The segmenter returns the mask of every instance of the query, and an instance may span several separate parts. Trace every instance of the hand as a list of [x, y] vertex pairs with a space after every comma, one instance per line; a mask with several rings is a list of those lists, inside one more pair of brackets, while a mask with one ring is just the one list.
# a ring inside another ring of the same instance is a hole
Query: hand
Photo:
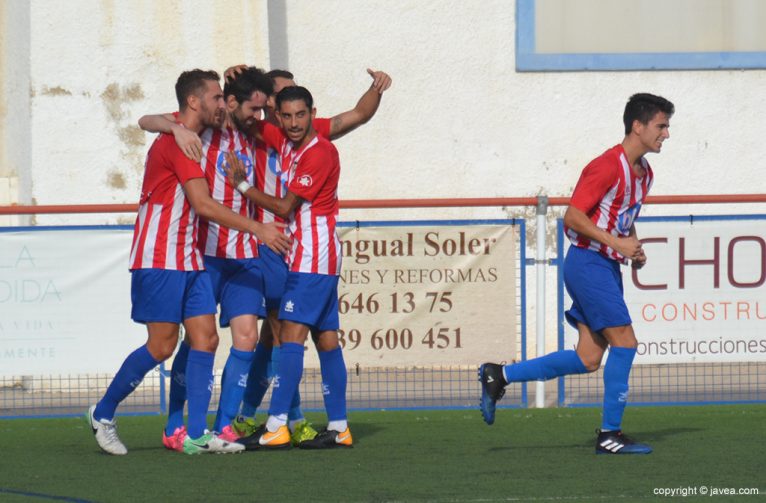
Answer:
[[632, 260], [631, 265], [633, 269], [640, 269], [645, 265], [647, 258], [643, 251], [644, 250], [640, 250], [638, 254], [632, 258]]
[[274, 252], [282, 255], [287, 253], [290, 251], [291, 243], [291, 239], [284, 233], [284, 229], [287, 225], [283, 223], [272, 222], [265, 224], [260, 224], [255, 234], [259, 241], [263, 242], [265, 244]]
[[226, 174], [227, 179], [232, 186], [236, 188], [242, 181], [246, 181], [247, 175], [244, 165], [235, 152], [231, 151], [225, 152], [225, 162], [222, 166]]
[[640, 255], [643, 255], [643, 252], [641, 243], [635, 236], [629, 236], [627, 237], [618, 237], [612, 247], [616, 251], [626, 258], [633, 260]]
[[172, 127], [172, 132], [177, 144], [182, 151], [189, 159], [200, 162], [202, 155], [202, 143], [198, 135], [193, 131], [187, 129], [178, 123]]
[[392, 80], [390, 76], [384, 72], [380, 71], [375, 71], [369, 68], [368, 67], [367, 72], [373, 79], [372, 87], [380, 94], [387, 90], [392, 84]]
[[227, 68], [224, 73], [224, 81], [227, 82], [233, 80], [246, 69], [247, 69], [249, 65], [241, 64]]

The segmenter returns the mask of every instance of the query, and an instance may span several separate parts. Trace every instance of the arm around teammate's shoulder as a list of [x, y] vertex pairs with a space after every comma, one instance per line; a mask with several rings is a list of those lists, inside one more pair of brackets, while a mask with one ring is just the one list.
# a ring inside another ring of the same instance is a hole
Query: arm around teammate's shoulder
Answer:
[[193, 131], [187, 129], [182, 125], [177, 123], [173, 114], [156, 114], [154, 115], [144, 115], [139, 119], [138, 124], [141, 129], [148, 132], [172, 134], [177, 144], [187, 158], [198, 162], [201, 160], [202, 152], [202, 143], [200, 137]]

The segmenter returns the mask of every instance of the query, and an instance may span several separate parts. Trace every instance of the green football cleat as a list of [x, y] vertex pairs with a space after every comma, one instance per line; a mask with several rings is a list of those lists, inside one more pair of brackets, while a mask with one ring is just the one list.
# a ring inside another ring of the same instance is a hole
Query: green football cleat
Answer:
[[306, 419], [296, 425], [294, 430], [291, 434], [291, 441], [293, 446], [298, 446], [301, 442], [314, 439], [318, 433], [311, 425]]
[[241, 437], [247, 437], [253, 435], [259, 426], [256, 422], [255, 417], [246, 417], [241, 415], [237, 415], [231, 424], [232, 429]]
[[187, 435], [183, 443], [183, 452], [191, 455], [213, 453], [232, 453], [241, 452], [245, 450], [244, 446], [238, 443], [225, 441], [212, 432], [207, 431], [202, 436], [196, 439], [192, 439]]

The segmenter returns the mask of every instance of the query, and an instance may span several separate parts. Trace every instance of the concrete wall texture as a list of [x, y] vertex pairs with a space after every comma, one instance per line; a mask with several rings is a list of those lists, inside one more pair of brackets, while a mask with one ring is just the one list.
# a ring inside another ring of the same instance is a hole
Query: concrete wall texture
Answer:
[[[657, 175], [653, 194], [765, 193], [763, 133], [766, 125], [766, 70], [521, 73], [515, 71], [515, 2], [507, 0], [199, 0], [0, 0], [0, 205], [13, 202], [45, 204], [134, 203], [139, 197], [144, 158], [152, 137], [138, 129], [137, 120], [142, 114], [177, 110], [173, 86], [180, 71], [196, 67], [222, 69], [242, 62], [268, 68], [288, 68], [313, 92], [321, 117], [351, 108], [370, 83], [367, 67], [388, 71], [394, 81], [373, 121], [337, 142], [343, 169], [340, 190], [341, 199], [393, 198], [569, 196], [584, 164], [623, 138], [621, 114], [627, 98], [635, 92], [654, 92], [675, 101], [677, 111], [662, 155], [649, 157]], [[341, 218], [405, 218], [533, 216], [534, 209], [487, 209], [343, 212]], [[133, 215], [39, 215], [36, 223], [133, 223]], [[713, 207], [647, 207], [643, 214], [715, 213], [723, 208]], [[548, 306], [555, 305], [554, 274], [548, 274]], [[764, 211], [763, 206], [750, 205], [743, 211]], [[530, 222], [528, 236], [534, 238], [534, 224]], [[535, 298], [531, 276], [529, 298]]]
[[[344, 170], [340, 192], [342, 198], [383, 198], [569, 195], [583, 165], [622, 138], [621, 111], [628, 96], [640, 90], [662, 94], [675, 102], [677, 110], [663, 154], [649, 158], [658, 174], [653, 194], [740, 193], [766, 190], [761, 173], [766, 71], [516, 73], [514, 60], [515, 4], [507, 1], [395, 0], [384, 2], [340, 0], [228, 0], [138, 0], [124, 3], [113, 0], [3, 0], [0, 4], [0, 70], [0, 174], [7, 186], [0, 203], [16, 200], [41, 204], [135, 202], [139, 193], [144, 157], [151, 137], [137, 129], [136, 120], [144, 113], [176, 110], [173, 85], [180, 71], [194, 67], [221, 69], [241, 61], [265, 67], [288, 67], [315, 95], [320, 115], [331, 115], [351, 107], [368, 85], [367, 66], [391, 73], [395, 81], [373, 122], [338, 142]], [[67, 217], [39, 217], [43, 220], [58, 221]]]

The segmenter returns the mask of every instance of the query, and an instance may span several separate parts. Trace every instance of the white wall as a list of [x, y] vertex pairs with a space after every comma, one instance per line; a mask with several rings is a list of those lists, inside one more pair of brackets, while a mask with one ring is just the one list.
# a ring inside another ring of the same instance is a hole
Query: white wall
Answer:
[[[677, 110], [663, 154], [649, 158], [657, 173], [653, 194], [765, 193], [763, 133], [766, 122], [766, 71], [515, 73], [515, 3], [505, 0], [325, 0], [318, 2], [307, 0], [135, 0], [128, 2], [112, 0], [5, 0], [0, 6], [4, 21], [0, 122], [3, 133], [0, 177], [26, 179], [15, 198], [40, 204], [134, 203], [139, 196], [144, 157], [150, 137], [137, 130], [136, 121], [144, 113], [176, 110], [173, 85], [180, 71], [194, 67], [222, 69], [236, 63], [287, 67], [314, 93], [320, 115], [330, 115], [351, 107], [369, 84], [366, 67], [387, 71], [395, 80], [373, 122], [338, 142], [343, 168], [340, 196], [346, 199], [569, 195], [585, 163], [622, 139], [621, 113], [629, 94], [644, 91], [663, 95], [675, 102]], [[533, 209], [344, 212], [343, 218], [534, 215]], [[38, 223], [133, 222], [132, 215], [66, 216], [37, 216]], [[716, 206], [674, 207], [648, 207], [644, 214], [730, 212], [733, 208]], [[766, 211], [761, 205], [745, 207], [743, 211]], [[14, 106], [31, 114], [8, 112]], [[17, 20], [8, 31], [8, 19]]]

